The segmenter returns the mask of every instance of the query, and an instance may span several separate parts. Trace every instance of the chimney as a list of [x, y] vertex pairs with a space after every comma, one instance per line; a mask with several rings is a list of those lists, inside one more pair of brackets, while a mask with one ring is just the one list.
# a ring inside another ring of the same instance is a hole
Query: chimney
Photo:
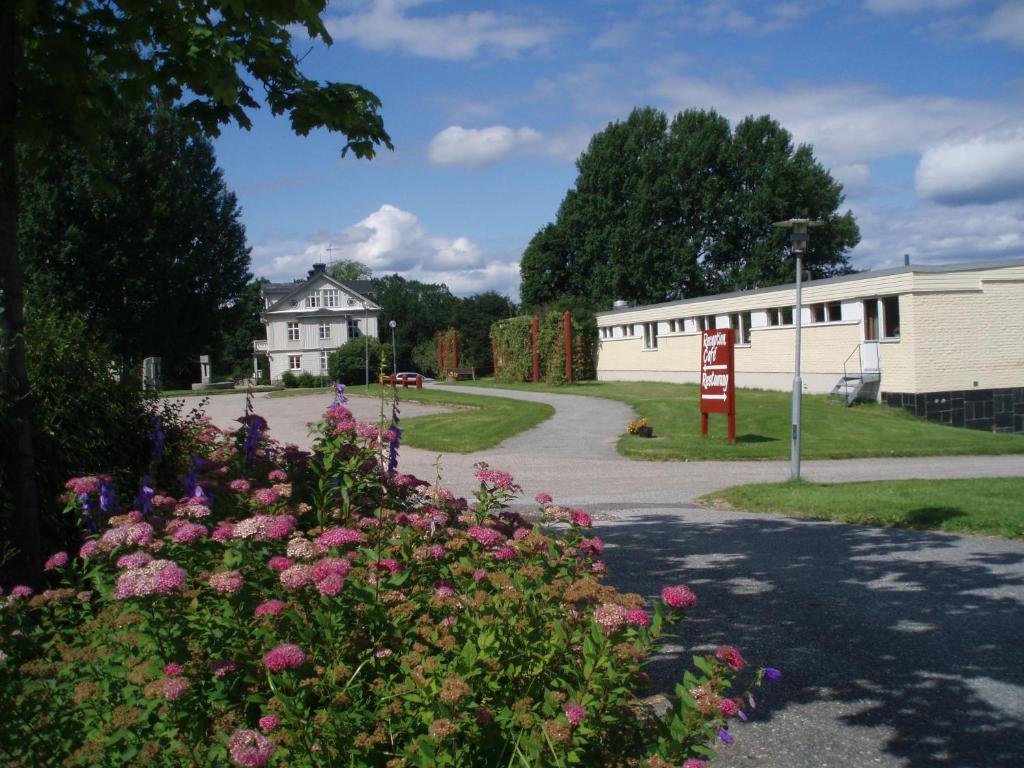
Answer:
[[909, 266], [910, 264], [910, 255], [908, 254], [904, 254], [904, 266]]
[[613, 302], [613, 310], [622, 310], [628, 308], [628, 302], [624, 300], [617, 300]]
[[325, 273], [326, 269], [326, 263], [314, 263], [311, 270], [309, 271], [308, 276], [310, 278], [314, 277], [317, 273]]

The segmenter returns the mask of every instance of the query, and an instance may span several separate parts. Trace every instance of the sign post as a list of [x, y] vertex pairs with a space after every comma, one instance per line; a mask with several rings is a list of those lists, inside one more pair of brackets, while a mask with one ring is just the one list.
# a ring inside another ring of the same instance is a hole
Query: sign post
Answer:
[[725, 413], [728, 417], [728, 439], [731, 444], [735, 443], [736, 436], [735, 419], [734, 331], [732, 329], [717, 329], [702, 332], [701, 357], [700, 396], [702, 435], [706, 437], [708, 432], [709, 413]]

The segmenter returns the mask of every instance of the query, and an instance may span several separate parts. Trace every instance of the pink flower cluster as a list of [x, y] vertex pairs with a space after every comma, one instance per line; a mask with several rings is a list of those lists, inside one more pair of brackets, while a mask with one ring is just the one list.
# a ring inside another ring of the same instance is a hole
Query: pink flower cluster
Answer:
[[210, 587], [217, 592], [227, 594], [235, 593], [241, 590], [244, 584], [244, 580], [240, 572], [236, 570], [216, 573], [210, 576], [209, 581]]
[[258, 605], [254, 611], [254, 616], [258, 618], [264, 616], [275, 616], [280, 614], [287, 605], [284, 601], [277, 599], [270, 599]]
[[493, 550], [491, 554], [495, 560], [504, 561], [512, 560], [518, 558], [520, 552], [510, 545], [502, 545]]
[[697, 605], [697, 597], [691, 590], [684, 586], [667, 586], [662, 589], [662, 598], [665, 603], [672, 608], [678, 609], [685, 608], [691, 608]]
[[107, 529], [101, 537], [99, 543], [99, 548], [104, 551], [109, 551], [121, 546], [145, 546], [152, 540], [154, 533], [152, 526], [144, 522], [139, 522]]
[[350, 544], [356, 544], [365, 541], [365, 536], [360, 532], [346, 528], [336, 527], [324, 531], [316, 540], [316, 545], [322, 552], [326, 552], [331, 548], [344, 546]]
[[60, 551], [50, 556], [46, 561], [44, 566], [44, 570], [55, 570], [64, 567], [69, 561], [68, 553], [64, 551]]
[[578, 551], [581, 556], [602, 556], [604, 549], [604, 545], [603, 540], [596, 536], [591, 538], [581, 538], [579, 544]]
[[270, 558], [267, 565], [271, 570], [279, 572], [283, 571], [290, 567], [294, 564], [292, 560], [287, 557], [278, 555]]
[[209, 531], [206, 527], [200, 524], [177, 519], [170, 522], [167, 526], [167, 530], [171, 535], [171, 540], [176, 543], [188, 544], [193, 542], [208, 535]]
[[279, 493], [273, 488], [261, 488], [252, 493], [253, 499], [261, 506], [270, 506], [276, 503], [279, 499]]
[[337, 404], [330, 407], [326, 412], [325, 417], [328, 424], [333, 426], [332, 434], [337, 435], [341, 433], [353, 430], [355, 426], [355, 420], [351, 411], [342, 405]]
[[227, 659], [218, 659], [210, 662], [210, 669], [212, 674], [216, 677], [221, 678], [238, 669], [238, 664], [231, 660]]
[[579, 725], [586, 718], [587, 714], [586, 708], [578, 704], [572, 703], [564, 705], [564, 711], [569, 723], [573, 726]]
[[259, 514], [233, 524], [233, 538], [242, 539], [252, 539], [261, 541], [281, 539], [291, 535], [296, 526], [296, 519], [290, 515], [265, 515]]
[[620, 605], [611, 603], [604, 603], [596, 608], [594, 614], [594, 619], [599, 625], [603, 626], [609, 634], [627, 621], [627, 609]]
[[230, 755], [235, 764], [244, 768], [262, 768], [267, 765], [276, 746], [268, 739], [257, 731], [249, 729], [239, 729], [233, 733], [229, 740], [228, 745]]
[[504, 536], [498, 531], [494, 529], [477, 525], [473, 525], [467, 531], [467, 535], [477, 541], [481, 546], [488, 547], [493, 547], [499, 544], [504, 540]]
[[143, 597], [156, 594], [169, 594], [179, 589], [185, 584], [186, 574], [185, 570], [172, 561], [164, 560], [154, 560], [138, 568], [126, 571], [119, 576], [114, 593], [114, 598], [119, 600], [134, 597]]
[[200, 519], [210, 516], [211, 512], [206, 502], [205, 498], [189, 497], [175, 506], [174, 515], [179, 518]]
[[581, 510], [572, 510], [570, 520], [573, 526], [588, 528], [592, 526], [592, 519], [588, 512]]
[[99, 493], [101, 483], [104, 479], [109, 482], [112, 478], [109, 476], [81, 476], [83, 477], [72, 478], [67, 481], [65, 485], [66, 489], [72, 491], [77, 495]]
[[476, 464], [477, 468], [474, 474], [481, 484], [494, 486], [497, 489], [509, 491], [517, 489], [518, 487], [511, 474], [502, 471], [490, 469], [486, 462], [480, 462]]
[[304, 652], [298, 645], [285, 643], [279, 645], [264, 655], [264, 663], [267, 668], [275, 673], [286, 669], [295, 669], [299, 667], [304, 663], [306, 658]]
[[629, 609], [626, 613], [626, 621], [630, 624], [638, 627], [645, 628], [650, 625], [650, 618], [646, 612], [640, 608], [635, 608], [633, 609]]
[[745, 660], [736, 648], [729, 646], [722, 646], [716, 652], [716, 658], [726, 663], [732, 669], [737, 671], [743, 668], [746, 664]]
[[121, 556], [116, 562], [117, 567], [128, 570], [136, 569], [152, 561], [153, 557], [147, 553], [139, 551]]
[[545, 505], [550, 504], [553, 500], [552, 496], [546, 492], [538, 493], [534, 500], [541, 505]]
[[270, 732], [276, 729], [280, 724], [280, 718], [274, 715], [265, 715], [259, 719], [258, 723], [261, 730], [265, 732]]
[[242, 494], [247, 493], [250, 491], [251, 486], [248, 480], [240, 478], [230, 481], [229, 487], [231, 491]]
[[174, 676], [166, 678], [162, 682], [161, 688], [164, 696], [167, 700], [174, 701], [178, 700], [185, 692], [191, 688], [191, 683], [186, 677]]

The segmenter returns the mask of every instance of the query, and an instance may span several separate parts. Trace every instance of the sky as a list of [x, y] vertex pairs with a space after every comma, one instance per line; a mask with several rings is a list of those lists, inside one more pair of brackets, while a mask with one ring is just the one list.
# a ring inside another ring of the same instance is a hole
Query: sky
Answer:
[[356, 258], [379, 275], [392, 274], [446, 285], [458, 296], [493, 290], [518, 299], [520, 256], [534, 234], [551, 220], [576, 177], [575, 161], [594, 134], [639, 106], [653, 106], [671, 115], [689, 108], [714, 109], [735, 123], [748, 115], [771, 114], [841, 182], [863, 238], [849, 256], [858, 270], [902, 266], [904, 253], [920, 265], [1024, 256], [1024, 0], [709, 0], [642, 2], [619, 0], [450, 2], [446, 0], [344, 0], [331, 3], [324, 17], [333, 46], [295, 35], [304, 74], [322, 80], [358, 83], [381, 97], [383, 120], [396, 148], [368, 161], [339, 156], [343, 139], [323, 131], [297, 138], [285, 118], [256, 111], [252, 131], [228, 127], [214, 143], [226, 182], [238, 197], [252, 252], [253, 274], [281, 282], [304, 276], [313, 262]]

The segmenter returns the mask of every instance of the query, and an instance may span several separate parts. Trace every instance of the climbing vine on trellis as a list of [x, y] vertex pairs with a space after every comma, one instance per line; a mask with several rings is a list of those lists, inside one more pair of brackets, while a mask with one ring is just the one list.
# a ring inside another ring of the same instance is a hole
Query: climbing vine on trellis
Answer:
[[439, 331], [436, 336], [437, 352], [438, 357], [437, 364], [437, 375], [439, 379], [443, 380], [447, 378], [450, 370], [457, 366], [457, 331], [451, 328], [444, 331]]
[[[531, 381], [533, 369], [532, 316], [523, 316], [497, 322], [490, 329], [496, 364], [495, 377], [497, 381], [514, 382]], [[538, 339], [540, 378], [548, 384], [566, 384], [565, 367], [565, 344], [563, 311], [552, 310], [539, 317]], [[573, 369], [573, 381], [595, 378], [597, 340], [596, 321], [592, 314], [584, 312], [573, 312], [571, 318]]]

